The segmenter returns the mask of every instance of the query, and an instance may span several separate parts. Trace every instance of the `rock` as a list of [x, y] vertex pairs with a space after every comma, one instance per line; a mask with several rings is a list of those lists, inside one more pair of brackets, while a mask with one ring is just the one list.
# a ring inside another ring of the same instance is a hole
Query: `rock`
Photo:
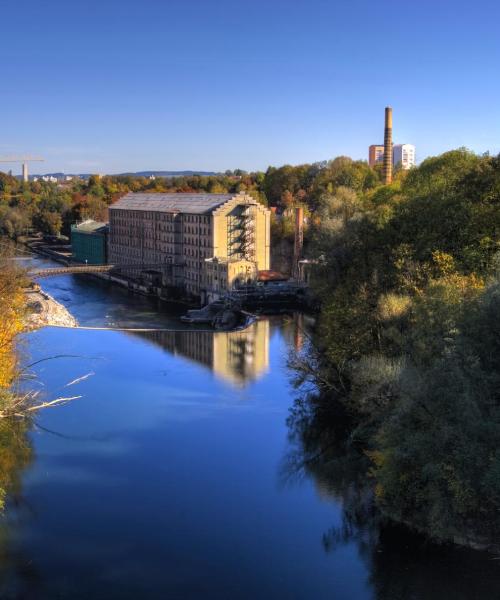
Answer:
[[42, 313], [44, 309], [42, 302], [38, 301], [28, 302], [27, 307], [30, 312], [38, 314]]
[[26, 294], [26, 302], [27, 314], [25, 324], [27, 330], [31, 330], [46, 326], [73, 327], [78, 326], [78, 322], [63, 305], [58, 302], [48, 294], [40, 290], [38, 291], [28, 291]]

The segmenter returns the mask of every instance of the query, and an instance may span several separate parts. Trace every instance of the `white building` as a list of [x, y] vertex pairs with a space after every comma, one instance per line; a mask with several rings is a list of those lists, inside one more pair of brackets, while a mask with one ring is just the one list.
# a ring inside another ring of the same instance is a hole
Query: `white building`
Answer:
[[415, 166], [416, 166], [416, 155], [415, 146], [411, 144], [398, 144], [393, 146], [393, 162], [394, 166], [398, 166], [400, 164], [403, 169], [407, 170]]

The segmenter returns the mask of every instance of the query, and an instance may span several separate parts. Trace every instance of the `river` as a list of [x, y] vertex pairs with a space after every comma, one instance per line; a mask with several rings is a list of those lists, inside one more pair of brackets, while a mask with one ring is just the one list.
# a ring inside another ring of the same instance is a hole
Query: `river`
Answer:
[[[44, 397], [82, 395], [79, 399], [39, 413], [26, 435], [28, 451], [15, 453], [8, 466], [16, 473], [0, 528], [0, 598], [47, 599], [141, 598], [440, 599], [500, 598], [500, 563], [485, 553], [429, 545], [401, 532], [383, 531], [368, 523], [347, 523], [344, 490], [308, 473], [294, 473], [289, 460], [291, 448], [287, 418], [295, 396], [287, 366], [288, 351], [300, 343], [305, 319], [297, 315], [260, 320], [244, 332], [214, 334], [192, 330], [139, 334], [113, 331], [48, 328], [27, 335], [22, 346], [26, 361], [60, 356], [35, 365], [36, 382]], [[82, 325], [100, 326], [180, 328], [176, 312], [149, 300], [84, 276], [64, 276], [42, 281], [44, 289], [69, 308]]]

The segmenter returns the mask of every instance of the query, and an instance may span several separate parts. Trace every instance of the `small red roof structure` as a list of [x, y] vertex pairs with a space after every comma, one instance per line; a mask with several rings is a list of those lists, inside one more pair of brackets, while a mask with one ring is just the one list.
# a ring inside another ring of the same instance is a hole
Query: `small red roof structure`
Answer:
[[280, 281], [288, 281], [289, 277], [277, 271], [271, 270], [260, 270], [257, 276], [257, 280], [261, 282]]

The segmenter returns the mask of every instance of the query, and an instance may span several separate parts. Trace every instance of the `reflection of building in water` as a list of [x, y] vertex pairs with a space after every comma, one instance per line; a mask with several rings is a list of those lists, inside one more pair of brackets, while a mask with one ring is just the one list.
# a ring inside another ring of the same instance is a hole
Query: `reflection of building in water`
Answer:
[[292, 347], [295, 352], [300, 352], [304, 347], [311, 333], [314, 326], [315, 320], [314, 316], [299, 312], [295, 312], [280, 321], [280, 328], [283, 337], [291, 349]]
[[170, 353], [181, 355], [204, 365], [211, 369], [215, 375], [238, 385], [242, 385], [257, 379], [265, 373], [269, 364], [269, 320], [258, 320], [243, 331], [218, 332], [190, 330], [182, 331], [154, 331], [133, 333], [159, 345]]

